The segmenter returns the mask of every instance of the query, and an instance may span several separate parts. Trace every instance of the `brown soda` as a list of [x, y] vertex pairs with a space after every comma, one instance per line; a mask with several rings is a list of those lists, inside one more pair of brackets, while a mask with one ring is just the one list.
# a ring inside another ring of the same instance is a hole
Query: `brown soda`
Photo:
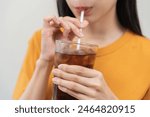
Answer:
[[[78, 51], [70, 52], [66, 54], [65, 52], [65, 54], [62, 52], [56, 52], [55, 55], [55, 68], [57, 68], [59, 64], [77, 65], [82, 66], [89, 68], [93, 69], [91, 68], [93, 68], [96, 55], [97, 54], [92, 51], [91, 50], [91, 53], [89, 49], [86, 53], [85, 49], [84, 51], [80, 50]], [[77, 99], [65, 93], [60, 90], [59, 90], [57, 85], [54, 85], [53, 98], [55, 100], [77, 100]]]

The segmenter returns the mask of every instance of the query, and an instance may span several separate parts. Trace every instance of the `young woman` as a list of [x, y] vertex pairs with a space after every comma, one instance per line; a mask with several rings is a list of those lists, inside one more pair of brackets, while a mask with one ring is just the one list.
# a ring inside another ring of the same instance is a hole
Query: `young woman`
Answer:
[[[43, 22], [43, 26], [42, 30], [36, 32], [30, 40], [28, 50], [19, 77], [14, 93], [13, 98], [16, 99], [51, 99], [52, 93], [52, 83], [57, 84], [60, 90], [78, 99], [99, 99], [97, 100], [106, 99], [150, 99], [150, 41], [144, 37], [142, 35], [136, 8], [136, 0], [57, 0], [58, 10], [60, 17], [48, 17], [44, 18]], [[82, 37], [82, 41], [85, 41], [91, 43], [97, 44], [101, 47], [98, 50], [96, 59], [94, 69], [89, 69], [84, 67], [73, 65], [61, 65], [56, 69], [52, 70], [53, 66], [55, 51], [55, 39], [68, 39], [72, 40], [76, 37]], [[85, 15], [85, 19], [81, 26], [79, 19], [80, 14], [84, 9]], [[84, 34], [80, 33], [80, 28], [83, 28], [83, 33]], [[52, 78], [50, 74], [54, 74], [56, 78]], [[63, 28], [63, 31], [60, 30]]]

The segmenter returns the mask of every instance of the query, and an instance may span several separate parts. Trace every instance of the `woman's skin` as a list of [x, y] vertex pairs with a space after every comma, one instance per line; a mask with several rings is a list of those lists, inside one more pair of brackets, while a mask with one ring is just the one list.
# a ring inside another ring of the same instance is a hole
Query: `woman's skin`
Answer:
[[[59, 65], [58, 69], [54, 69], [52, 70], [55, 52], [55, 39], [65, 39], [72, 40], [76, 37], [82, 38], [82, 41], [99, 44], [102, 47], [109, 45], [115, 41], [124, 33], [125, 29], [122, 28], [118, 22], [116, 14], [116, 4], [117, 0], [66, 0], [70, 8], [76, 17], [77, 18], [65, 17], [48, 17], [44, 18], [43, 23], [42, 36], [41, 49], [41, 53], [39, 58], [37, 62], [35, 70], [31, 80], [28, 86], [21, 97], [21, 99], [45, 99], [45, 96], [49, 78], [49, 75], [51, 72], [57, 77], [53, 78], [53, 83], [58, 85], [59, 89], [78, 99], [118, 99], [117, 97], [111, 90], [107, 84], [104, 79], [103, 73], [99, 71], [94, 70], [79, 66], [73, 65], [64, 65], [66, 64]], [[85, 19], [81, 26], [79, 19], [81, 10], [85, 10]], [[83, 28], [83, 34], [80, 33], [80, 28]], [[63, 28], [63, 32], [60, 31], [60, 28]]]
[[112, 43], [122, 35], [124, 31], [123, 27], [119, 24], [116, 13], [116, 6], [117, 0], [66, 0], [68, 4], [68, 5], [76, 17], [79, 19], [80, 15], [80, 12], [85, 9], [85, 18], [89, 23], [89, 24], [84, 30], [84, 39], [82, 40], [86, 39], [86, 41], [97, 44], [99, 44], [101, 48], [102, 47], [106, 46]]

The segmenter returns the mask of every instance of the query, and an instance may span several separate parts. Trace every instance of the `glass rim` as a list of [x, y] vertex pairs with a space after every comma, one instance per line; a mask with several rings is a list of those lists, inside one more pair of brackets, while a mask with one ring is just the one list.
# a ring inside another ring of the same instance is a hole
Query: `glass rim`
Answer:
[[56, 42], [65, 43], [78, 45], [78, 44], [87, 46], [98, 47], [96, 48], [100, 47], [98, 45], [89, 43], [83, 42], [78, 43], [77, 41], [72, 41], [61, 39], [60, 40], [56, 40]]

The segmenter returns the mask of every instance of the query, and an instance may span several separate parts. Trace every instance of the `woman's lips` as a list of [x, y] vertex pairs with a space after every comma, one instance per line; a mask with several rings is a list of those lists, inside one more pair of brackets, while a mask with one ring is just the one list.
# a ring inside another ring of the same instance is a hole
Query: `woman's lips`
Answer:
[[84, 10], [85, 16], [89, 16], [90, 14], [90, 10], [91, 12], [92, 7], [75, 7], [76, 10], [78, 14], [80, 14], [82, 10], [83, 12]]

